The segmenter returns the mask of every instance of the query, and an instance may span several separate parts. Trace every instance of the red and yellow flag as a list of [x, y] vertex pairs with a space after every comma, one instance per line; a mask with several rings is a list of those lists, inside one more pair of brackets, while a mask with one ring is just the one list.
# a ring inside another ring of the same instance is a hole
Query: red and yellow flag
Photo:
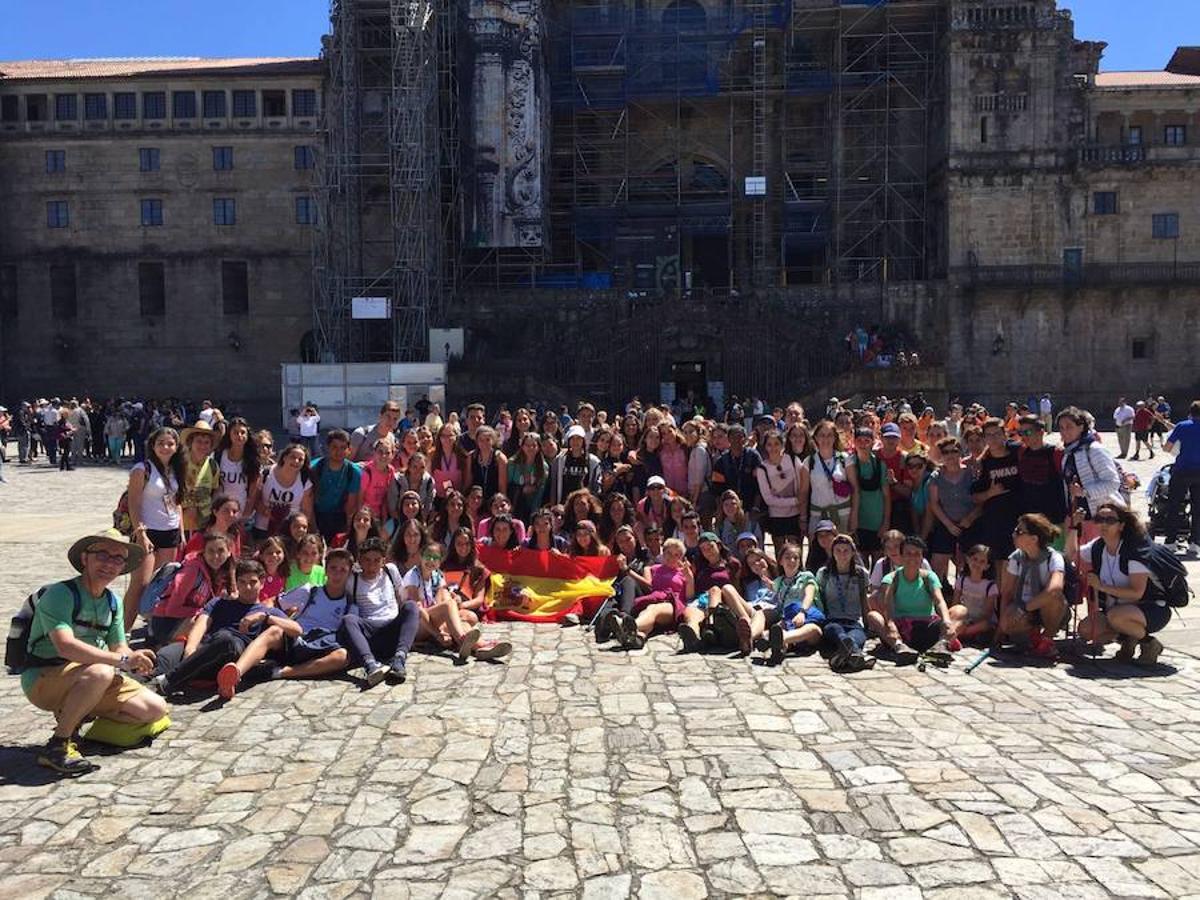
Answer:
[[478, 559], [491, 573], [487, 603], [491, 619], [549, 623], [558, 623], [570, 612], [588, 618], [613, 592], [613, 583], [618, 573], [617, 561], [612, 557], [570, 557], [543, 551], [520, 549], [508, 551], [483, 545], [478, 551]]

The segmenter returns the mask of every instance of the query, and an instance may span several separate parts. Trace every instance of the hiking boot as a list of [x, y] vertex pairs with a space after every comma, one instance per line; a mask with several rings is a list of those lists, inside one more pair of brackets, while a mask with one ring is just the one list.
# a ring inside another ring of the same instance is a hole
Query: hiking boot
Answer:
[[1119, 649], [1114, 656], [1114, 661], [1127, 664], [1133, 661], [1138, 643], [1138, 640], [1126, 635], [1119, 635], [1118, 638]]
[[489, 640], [478, 644], [475, 648], [474, 653], [476, 659], [485, 661], [499, 659], [504, 657], [510, 654], [512, 650], [512, 644], [506, 641], [495, 641]]
[[892, 649], [895, 663], [898, 666], [905, 666], [912, 665], [916, 663], [920, 655], [917, 651], [902, 641], [898, 641]]
[[389, 666], [380, 663], [374, 660], [369, 660], [364, 663], [364, 671], [368, 688], [373, 688], [385, 680], [390, 672]]
[[230, 662], [226, 664], [218, 671], [216, 679], [218, 694], [222, 699], [231, 700], [236, 694], [241, 678], [241, 674], [235, 663]]
[[613, 626], [614, 617], [620, 616], [619, 610], [609, 600], [598, 614], [594, 631], [594, 637], [597, 644], [603, 644], [615, 637]]
[[777, 623], [771, 626], [768, 633], [769, 653], [768, 664], [772, 666], [777, 666], [782, 663], [785, 655], [784, 629], [782, 625]]
[[1155, 665], [1164, 648], [1161, 642], [1156, 638], [1152, 636], [1148, 636], [1139, 642], [1140, 652], [1138, 657], [1135, 662], [1139, 666], [1149, 667]]
[[470, 629], [464, 636], [458, 648], [458, 658], [460, 662], [465, 662], [471, 656], [472, 652], [482, 636], [481, 629], [477, 626]]
[[832, 671], [839, 672], [849, 671], [849, 661], [852, 655], [857, 652], [857, 648], [853, 641], [847, 636], [842, 636], [839, 641], [838, 646], [829, 661], [829, 666]]
[[403, 684], [406, 680], [407, 675], [406, 668], [406, 656], [402, 654], [398, 654], [384, 667], [387, 669], [385, 677], [389, 684]]
[[701, 639], [694, 626], [686, 623], [681, 623], [677, 629], [679, 635], [682, 643], [682, 651], [688, 653], [697, 652], [701, 647]]
[[74, 736], [67, 738], [52, 737], [38, 755], [36, 763], [66, 776], [76, 777], [97, 771], [101, 766], [88, 760], [79, 752]]

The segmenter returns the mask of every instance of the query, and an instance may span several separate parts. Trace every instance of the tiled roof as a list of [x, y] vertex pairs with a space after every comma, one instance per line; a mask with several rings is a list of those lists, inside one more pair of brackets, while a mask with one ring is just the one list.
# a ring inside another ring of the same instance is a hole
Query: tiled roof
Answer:
[[1200, 47], [1192, 46], [1180, 46], [1175, 52], [1166, 69], [1174, 73], [1200, 75]]
[[249, 58], [149, 57], [140, 58], [0, 61], [0, 80], [37, 80], [106, 78], [134, 76], [227, 74], [296, 75], [318, 74], [323, 70], [318, 58]]
[[1096, 75], [1095, 81], [1097, 88], [1200, 88], [1200, 76], [1179, 74], [1163, 71], [1120, 71], [1118, 72], [1102, 72]]

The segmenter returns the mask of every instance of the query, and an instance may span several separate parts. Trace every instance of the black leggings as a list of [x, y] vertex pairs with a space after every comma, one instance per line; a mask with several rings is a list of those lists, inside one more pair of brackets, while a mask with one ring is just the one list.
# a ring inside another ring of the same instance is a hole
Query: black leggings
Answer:
[[223, 629], [205, 637], [192, 655], [183, 659], [174, 669], [167, 674], [166, 687], [173, 690], [193, 680], [200, 678], [213, 678], [222, 666], [236, 660], [251, 642], [252, 637], [230, 629]]
[[624, 614], [631, 614], [636, 599], [650, 591], [629, 574], [619, 580], [620, 592], [618, 603], [620, 611]]
[[382, 625], [371, 625], [356, 614], [350, 614], [343, 617], [338, 634], [339, 641], [348, 651], [352, 664], [361, 664], [382, 660], [389, 663], [394, 657], [406, 658], [416, 638], [420, 622], [420, 615], [417, 605], [411, 601], [400, 603], [399, 614], [394, 620]]

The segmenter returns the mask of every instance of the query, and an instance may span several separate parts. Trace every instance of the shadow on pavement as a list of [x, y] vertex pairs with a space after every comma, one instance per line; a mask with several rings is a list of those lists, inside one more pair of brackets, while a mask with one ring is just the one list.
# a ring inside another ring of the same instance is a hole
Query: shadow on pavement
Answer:
[[1068, 676], [1084, 680], [1110, 680], [1114, 681], [1162, 678], [1177, 674], [1179, 669], [1172, 665], [1160, 663], [1147, 667], [1140, 667], [1135, 665], [1114, 662], [1110, 660], [1089, 660], [1085, 661], [1073, 661], [1063, 669]]

